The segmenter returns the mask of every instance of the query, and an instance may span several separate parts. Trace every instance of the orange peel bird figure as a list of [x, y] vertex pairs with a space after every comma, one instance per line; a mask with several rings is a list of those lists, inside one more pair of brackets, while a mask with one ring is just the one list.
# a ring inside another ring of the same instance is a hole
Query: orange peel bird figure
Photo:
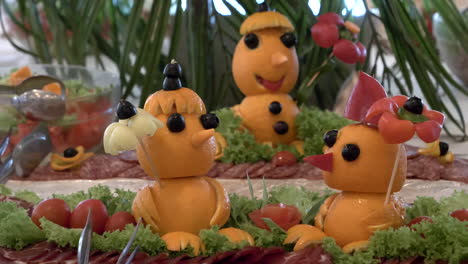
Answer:
[[341, 191], [328, 198], [321, 207], [315, 219], [315, 226], [305, 225], [296, 225], [289, 229], [285, 244], [295, 243], [295, 251], [307, 246], [320, 243], [321, 239], [327, 236], [333, 237], [338, 245], [347, 253], [367, 245], [369, 237], [378, 230], [402, 226], [405, 212], [402, 202], [392, 194], [401, 190], [405, 182], [407, 163], [404, 145], [402, 143], [412, 138], [415, 133], [423, 140], [427, 142], [435, 141], [439, 138], [444, 118], [443, 114], [427, 109], [417, 97], [396, 96], [388, 99], [383, 86], [370, 76], [361, 72], [358, 83], [351, 94], [344, 116], [359, 123], [346, 126], [340, 130], [329, 131], [324, 136], [325, 145], [324, 154], [306, 157], [305, 160], [323, 170], [324, 182], [330, 187]]
[[266, 3], [260, 5], [256, 12], [249, 16], [241, 25], [240, 32], [242, 36], [235, 49], [232, 61], [233, 77], [240, 91], [246, 96], [240, 104], [232, 107], [236, 114], [241, 117], [243, 126], [253, 133], [258, 142], [268, 142], [274, 144], [290, 144], [297, 139], [295, 120], [299, 110], [296, 104], [288, 94], [294, 87], [299, 73], [298, 60], [295, 47], [296, 43], [296, 37], [294, 33], [294, 27], [285, 16], [277, 12], [268, 10]]
[[[126, 124], [132, 129], [132, 119], [143, 115], [147, 117], [147, 124], [158, 123], [157, 129], [149, 130], [143, 137], [139, 137], [133, 148], [137, 150], [137, 156], [140, 163], [145, 172], [157, 180], [153, 185], [145, 187], [138, 192], [134, 200], [132, 209], [135, 219], [142, 218], [145, 224], [149, 225], [152, 231], [161, 235], [169, 250], [175, 251], [184, 250], [187, 246], [191, 246], [196, 256], [204, 249], [201, 240], [198, 236], [200, 230], [209, 228], [215, 225], [222, 226], [227, 222], [230, 214], [230, 205], [227, 193], [221, 184], [214, 179], [204, 176], [213, 165], [216, 148], [214, 136], [214, 129], [218, 126], [219, 120], [214, 114], [207, 113], [203, 101], [193, 90], [183, 87], [180, 82], [181, 68], [177, 62], [173, 61], [164, 68], [165, 78], [163, 84], [163, 89], [151, 95], [147, 100], [143, 109], [138, 109], [138, 114], [131, 116]], [[234, 242], [246, 241], [253, 245], [253, 239], [247, 232], [233, 228], [226, 228], [218, 231]], [[110, 147], [118, 145], [120, 133], [117, 129], [124, 131], [128, 128], [111, 128], [117, 124], [112, 124], [106, 132], [104, 141], [109, 147], [105, 150], [113, 154], [118, 151]], [[114, 136], [114, 140], [105, 140]], [[131, 149], [127, 147], [118, 150]]]

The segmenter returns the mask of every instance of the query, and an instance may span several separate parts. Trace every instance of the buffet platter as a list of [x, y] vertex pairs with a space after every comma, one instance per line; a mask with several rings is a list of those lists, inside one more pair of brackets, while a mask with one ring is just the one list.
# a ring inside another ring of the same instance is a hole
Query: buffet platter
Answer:
[[[80, 191], [85, 191], [94, 186], [103, 185], [110, 187], [112, 189], [123, 189], [136, 192], [146, 186], [154, 183], [154, 180], [136, 179], [106, 179], [102, 180], [69, 180], [47, 181], [23, 181], [11, 180], [6, 183], [6, 187], [15, 192], [23, 190], [28, 190], [34, 192], [44, 199], [49, 198], [52, 193], [57, 194], [68, 194]], [[408, 203], [412, 203], [418, 196], [423, 196], [432, 197], [438, 200], [442, 197], [450, 196], [455, 191], [463, 191], [468, 192], [468, 184], [461, 182], [443, 180], [433, 181], [414, 179], [407, 179], [402, 190], [396, 195]], [[264, 183], [270, 189], [280, 186], [289, 186], [303, 187], [311, 191], [320, 192], [327, 189], [332, 190], [321, 180], [295, 179], [267, 179], [263, 180], [255, 179], [250, 180], [255, 195], [258, 199], [262, 196]], [[249, 184], [247, 179], [218, 179], [228, 193], [235, 193], [244, 196], [250, 196]]]

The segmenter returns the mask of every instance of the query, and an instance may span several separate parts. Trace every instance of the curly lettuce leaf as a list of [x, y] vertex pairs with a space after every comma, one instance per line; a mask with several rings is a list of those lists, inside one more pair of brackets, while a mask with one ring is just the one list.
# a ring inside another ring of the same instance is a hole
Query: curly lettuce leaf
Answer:
[[224, 227], [233, 227], [238, 228], [242, 225], [247, 223], [248, 224], [252, 223], [248, 215], [249, 213], [262, 207], [264, 202], [255, 198], [253, 199], [233, 193], [229, 195], [231, 208], [231, 212], [228, 221]]
[[78, 247], [79, 240], [82, 230], [83, 229], [78, 229], [66, 228], [56, 224], [50, 221], [43, 217], [39, 220], [43, 231], [48, 242], [52, 242], [56, 244], [61, 247], [65, 247], [68, 246], [76, 248]]
[[[309, 224], [310, 222], [309, 218], [314, 218], [319, 208], [323, 201], [333, 193], [329, 189], [322, 192], [316, 192], [308, 190], [304, 187], [288, 186], [278, 186], [280, 187], [275, 187], [269, 192], [269, 196], [268, 203], [282, 203], [288, 205], [292, 205], [298, 208], [301, 213], [302, 217], [302, 223]], [[313, 208], [315, 212], [310, 212]]]
[[11, 189], [10, 189], [3, 184], [0, 184], [0, 195], [2, 195], [11, 196], [12, 192]]
[[263, 219], [268, 221], [267, 223], [271, 231], [266, 230], [258, 227], [250, 223], [241, 224], [240, 229], [241, 229], [249, 233], [254, 239], [256, 246], [268, 248], [269, 247], [282, 246], [284, 241], [286, 237], [286, 232], [275, 224], [269, 219]]
[[322, 137], [325, 132], [334, 129], [339, 129], [354, 122], [333, 112], [321, 110], [317, 108], [301, 107], [301, 110], [296, 119], [296, 124], [299, 138], [304, 141], [304, 146], [305, 156], [310, 155], [321, 154], [324, 145]]
[[[106, 232], [102, 235], [93, 235], [93, 249], [102, 251], [123, 250], [130, 238], [135, 228], [135, 225], [127, 225], [123, 231]], [[151, 255], [156, 255], [163, 252], [167, 252], [166, 245], [159, 235], [152, 232], [149, 225], [145, 227], [141, 226], [138, 231], [131, 249], [132, 250], [137, 246], [139, 246], [141, 251], [143, 251]]]
[[222, 134], [226, 134], [238, 129], [241, 125], [242, 121], [240, 117], [235, 115], [231, 108], [222, 108], [220, 109], [215, 111], [215, 113], [218, 117], [220, 119], [220, 123], [218, 127], [217, 126], [216, 131]]
[[442, 197], [439, 202], [431, 197], [417, 197], [412, 206], [406, 210], [406, 222], [409, 222], [416, 217], [421, 216], [425, 216], [446, 215], [454, 211], [459, 209], [468, 208], [468, 193], [462, 190], [463, 191], [456, 191], [450, 196], [446, 197]]
[[35, 205], [39, 203], [39, 202], [43, 200], [35, 193], [30, 191], [24, 190], [23, 190], [16, 192], [14, 195], [14, 197], [24, 200], [31, 203]]
[[15, 203], [9, 202], [0, 202], [0, 247], [15, 248], [13, 249], [19, 250], [28, 245], [34, 243], [45, 240], [44, 233], [32, 222], [25, 209], [18, 207]]
[[91, 199], [96, 199], [100, 200], [105, 204], [108, 211], [109, 215], [111, 215], [118, 211], [124, 211], [131, 212], [132, 203], [136, 193], [131, 191], [121, 189], [117, 189], [113, 191], [108, 187], [101, 185], [90, 187], [87, 192], [81, 191], [66, 195], [58, 194], [54, 194], [52, 197], [62, 199], [68, 204], [71, 209], [75, 208], [77, 204], [84, 200]]
[[220, 227], [214, 226], [209, 229], [205, 229], [200, 231], [199, 235], [205, 247], [205, 251], [204, 254], [209, 256], [214, 255], [218, 253], [233, 250], [240, 249], [248, 245], [248, 242], [245, 241], [240, 243], [236, 243], [230, 242], [228, 238], [224, 235], [218, 233]]

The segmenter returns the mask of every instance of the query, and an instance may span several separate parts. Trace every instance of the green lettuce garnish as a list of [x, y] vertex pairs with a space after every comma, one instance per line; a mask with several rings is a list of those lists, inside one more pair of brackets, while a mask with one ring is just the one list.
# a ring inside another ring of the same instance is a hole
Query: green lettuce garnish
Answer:
[[[324, 201], [327, 198], [332, 194], [332, 190], [326, 190], [322, 192], [316, 192], [308, 190], [304, 187], [288, 186], [283, 186], [279, 187], [275, 187], [269, 192], [269, 196], [268, 203], [282, 203], [288, 205], [292, 205], [298, 208], [302, 215], [302, 223], [308, 224], [312, 224], [311, 222], [317, 213], [320, 206]], [[314, 208], [313, 212], [310, 211]]]
[[74, 193], [66, 195], [58, 194], [54, 194], [52, 197], [62, 199], [68, 204], [71, 209], [75, 208], [78, 203], [84, 200], [91, 199], [97, 199], [102, 201], [106, 206], [109, 215], [111, 215], [118, 211], [126, 211], [131, 213], [131, 209], [132, 203], [136, 193], [131, 191], [121, 189], [117, 189], [113, 191], [108, 187], [101, 185], [90, 187], [87, 192], [81, 191]]
[[0, 202], [0, 247], [13, 248], [19, 250], [28, 245], [44, 240], [44, 234], [32, 221], [25, 209], [18, 207], [15, 203], [9, 202]]
[[205, 250], [204, 254], [210, 256], [220, 252], [223, 252], [233, 250], [240, 249], [248, 245], [248, 242], [244, 241], [241, 243], [234, 243], [229, 241], [227, 237], [223, 235], [218, 233], [220, 227], [214, 226], [210, 229], [205, 229], [200, 231], [199, 235], [202, 241], [205, 246]]
[[43, 200], [35, 193], [30, 191], [24, 190], [22, 190], [15, 193], [14, 197], [24, 200], [31, 203], [35, 205], [39, 203], [39, 202]]
[[464, 191], [456, 191], [450, 196], [446, 197], [442, 197], [438, 203], [434, 198], [430, 197], [417, 197], [417, 198], [411, 207], [406, 210], [406, 223], [419, 216], [428, 216], [443, 215], [447, 215], [453, 211], [464, 208], [468, 208], [468, 194]]
[[2, 195], [11, 196], [12, 192], [10, 189], [3, 184], [0, 184], [0, 195]]
[[333, 112], [312, 107], [312, 108], [303, 106], [296, 119], [296, 124], [299, 138], [304, 141], [304, 148], [305, 156], [311, 155], [322, 154], [322, 150], [324, 145], [323, 138], [324, 133], [333, 129], [339, 129], [345, 126], [353, 123], [353, 122]]
[[[123, 250], [130, 238], [134, 230], [135, 226], [131, 225], [127, 225], [125, 229], [121, 231], [107, 232], [101, 235], [93, 233], [92, 242], [92, 250], [99, 250], [105, 252], [116, 250]], [[40, 222], [48, 242], [53, 242], [62, 247], [69, 246], [77, 248], [82, 229], [73, 229], [65, 228], [61, 226], [42, 218]], [[132, 251], [136, 246], [140, 246], [140, 250], [152, 255], [156, 255], [166, 251], [166, 246], [164, 241], [156, 234], [153, 233], [148, 225], [147, 227], [142, 227], [138, 230], [137, 235], [131, 249]]]

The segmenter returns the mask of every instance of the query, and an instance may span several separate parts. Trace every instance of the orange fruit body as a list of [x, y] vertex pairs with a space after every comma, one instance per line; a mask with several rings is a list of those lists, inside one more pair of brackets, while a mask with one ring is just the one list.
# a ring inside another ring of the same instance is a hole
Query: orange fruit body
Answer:
[[[243, 126], [250, 130], [254, 134], [257, 141], [262, 142], [267, 142], [288, 144], [295, 140], [297, 136], [297, 133], [295, 121], [296, 117], [300, 110], [288, 94], [261, 94], [263, 95], [248, 96], [242, 101], [239, 108], [239, 112], [243, 122]], [[281, 135], [275, 132], [273, 127], [277, 121], [285, 121], [288, 125], [288, 129], [287, 133]], [[269, 105], [275, 101], [279, 102], [283, 108], [279, 114], [272, 114], [269, 110]]]
[[[155, 223], [159, 228], [159, 234], [163, 235], [170, 232], [180, 231], [192, 233], [198, 235], [200, 230], [210, 228], [210, 221], [213, 216], [216, 209], [216, 195], [215, 190], [203, 177], [185, 177], [187, 178], [167, 179], [161, 179], [162, 188], [155, 183], [151, 188], [151, 195], [159, 215], [159, 220]], [[143, 199], [138, 192], [135, 200]], [[134, 215], [138, 216], [140, 214], [134, 210]], [[148, 199], [141, 201], [145, 203]]]
[[[372, 215], [379, 210], [383, 210], [385, 198], [385, 193], [356, 193], [344, 192], [337, 195], [337, 196], [331, 205], [327, 214], [324, 220], [324, 232], [335, 239], [338, 245], [342, 246], [355, 241], [366, 240], [372, 235], [373, 231], [367, 227], [369, 226], [383, 224], [392, 222], [392, 219], [384, 214], [378, 214], [374, 217], [370, 217], [366, 222], [367, 217]], [[399, 204], [399, 200], [391, 199], [390, 202]], [[401, 222], [394, 225], [396, 227], [403, 224], [402, 220]], [[404, 212], [402, 212], [401, 219], [403, 219]]]
[[[346, 126], [340, 130], [335, 144], [331, 148], [325, 149], [325, 153], [333, 152], [333, 161], [332, 172], [324, 172], [324, 178], [325, 182], [329, 187], [344, 191], [370, 193], [386, 193], [392, 173], [395, 160], [397, 156], [397, 151], [400, 151], [397, 170], [393, 186], [391, 191], [394, 192], [401, 190], [406, 178], [407, 161], [405, 148], [399, 144], [387, 144], [376, 128], [360, 124], [355, 124]], [[343, 147], [347, 144], [354, 144], [359, 147], [360, 153], [357, 159], [352, 161], [347, 161], [343, 158], [342, 153]]]

